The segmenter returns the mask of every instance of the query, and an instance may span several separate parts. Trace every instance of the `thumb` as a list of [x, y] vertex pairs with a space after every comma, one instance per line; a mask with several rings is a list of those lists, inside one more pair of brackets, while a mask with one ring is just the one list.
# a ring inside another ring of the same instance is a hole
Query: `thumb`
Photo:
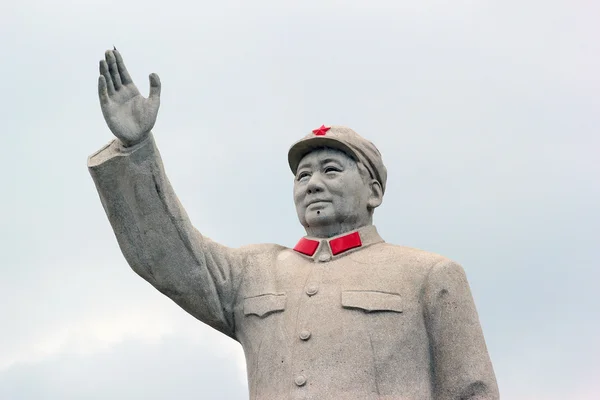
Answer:
[[159, 100], [161, 91], [161, 84], [159, 76], [155, 73], [153, 73], [149, 75], [150, 87], [149, 98], [155, 100]]

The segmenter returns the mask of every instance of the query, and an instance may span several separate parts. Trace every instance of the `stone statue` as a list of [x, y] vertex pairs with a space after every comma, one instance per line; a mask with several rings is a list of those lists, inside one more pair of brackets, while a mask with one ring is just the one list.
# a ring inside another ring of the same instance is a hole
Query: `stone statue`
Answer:
[[143, 98], [133, 82], [118, 51], [109, 49], [100, 63], [99, 98], [105, 120], [116, 139], [88, 158], [88, 167], [123, 254], [134, 271], [196, 318], [241, 343], [246, 356], [250, 400], [300, 399], [365, 400], [373, 399], [420, 400], [499, 399], [497, 384], [465, 273], [460, 265], [440, 255], [408, 247], [386, 244], [372, 224], [373, 210], [381, 204], [386, 187], [387, 172], [377, 147], [351, 130], [341, 126], [319, 127], [290, 147], [288, 158], [294, 177], [294, 200], [298, 216], [307, 233], [293, 249], [274, 244], [262, 244], [230, 249], [203, 236], [193, 226], [169, 183], [151, 130], [158, 114], [161, 86], [158, 75], [150, 74], [150, 97]]

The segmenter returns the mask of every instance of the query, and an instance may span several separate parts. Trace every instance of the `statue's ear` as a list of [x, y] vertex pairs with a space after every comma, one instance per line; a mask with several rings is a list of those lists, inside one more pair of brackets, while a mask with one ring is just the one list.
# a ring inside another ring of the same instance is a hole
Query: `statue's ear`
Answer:
[[373, 210], [382, 204], [383, 196], [383, 192], [381, 184], [377, 180], [373, 179], [370, 183], [370, 191], [371, 191], [367, 206], [369, 210]]

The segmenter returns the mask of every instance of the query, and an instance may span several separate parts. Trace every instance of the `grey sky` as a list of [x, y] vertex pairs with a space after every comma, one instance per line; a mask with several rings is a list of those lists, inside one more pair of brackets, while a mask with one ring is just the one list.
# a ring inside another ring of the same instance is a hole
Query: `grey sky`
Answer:
[[513, 400], [600, 399], [600, 323], [597, 257], [600, 221], [599, 149], [600, 105], [600, 3], [589, 1], [374, 1], [160, 1], [41, 1], [4, 2], [0, 7], [0, 31], [4, 58], [0, 65], [3, 133], [0, 161], [4, 182], [0, 205], [2, 263], [0, 267], [0, 399], [85, 399], [247, 398], [241, 347], [191, 317], [132, 272], [122, 257], [85, 165], [87, 156], [112, 139], [100, 112], [96, 89], [98, 61], [113, 44], [119, 48], [140, 91], [148, 93], [148, 73], [157, 72], [162, 79], [162, 105], [154, 132], [171, 182], [197, 228], [211, 238], [231, 246], [269, 241], [292, 247], [304, 233], [295, 216], [286, 153], [292, 143], [320, 124], [348, 125], [380, 147], [389, 175], [385, 199], [374, 220], [385, 241], [441, 253], [462, 263], [468, 275], [503, 398]]

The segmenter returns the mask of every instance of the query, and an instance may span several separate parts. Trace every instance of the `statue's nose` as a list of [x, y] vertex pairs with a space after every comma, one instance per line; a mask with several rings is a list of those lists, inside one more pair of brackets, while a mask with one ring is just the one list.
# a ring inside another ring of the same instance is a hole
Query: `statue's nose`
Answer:
[[323, 183], [321, 179], [320, 174], [313, 174], [310, 179], [307, 185], [307, 194], [312, 194], [320, 192], [322, 192], [324, 188], [323, 187]]

